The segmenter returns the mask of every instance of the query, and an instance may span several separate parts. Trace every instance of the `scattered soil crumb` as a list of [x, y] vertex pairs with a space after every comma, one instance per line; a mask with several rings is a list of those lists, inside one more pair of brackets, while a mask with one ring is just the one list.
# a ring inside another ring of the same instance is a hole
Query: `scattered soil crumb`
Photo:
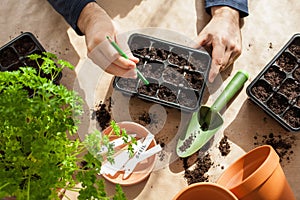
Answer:
[[230, 145], [227, 139], [227, 136], [224, 136], [219, 143], [219, 146], [218, 147], [220, 151], [222, 156], [226, 156], [230, 153], [231, 149], [230, 151]]
[[152, 124], [158, 124], [158, 119], [156, 114], [154, 113], [150, 113], [149, 115], [149, 113], [145, 111], [146, 112], [141, 113], [135, 121], [136, 122], [144, 126]]
[[165, 153], [162, 151], [161, 150], [158, 154], [159, 160], [162, 161], [163, 161], [165, 157]]
[[111, 115], [110, 112], [111, 108], [110, 106], [112, 105], [107, 106], [106, 104], [101, 101], [100, 102], [96, 107], [95, 110], [95, 115], [100, 127], [101, 127], [101, 130], [103, 130], [108, 127], [111, 119]]
[[209, 176], [206, 174], [213, 164], [213, 163], [209, 154], [207, 154], [202, 158], [198, 158], [196, 164], [196, 165], [192, 170], [188, 169], [187, 162], [186, 164], [187, 159], [184, 159], [184, 168], [185, 170], [184, 177], [186, 180], [188, 184], [188, 185], [199, 182], [208, 182], [209, 180]]
[[260, 135], [256, 134], [254, 137], [255, 142], [254, 143], [255, 146], [260, 146], [266, 144], [272, 146], [279, 156], [280, 158], [280, 162], [282, 162], [284, 160], [290, 162], [290, 156], [294, 153], [292, 149], [296, 139], [294, 135], [284, 135], [278, 134], [269, 133], [271, 134]]
[[271, 41], [269, 44], [269, 49], [272, 49], [273, 47], [273, 45]]

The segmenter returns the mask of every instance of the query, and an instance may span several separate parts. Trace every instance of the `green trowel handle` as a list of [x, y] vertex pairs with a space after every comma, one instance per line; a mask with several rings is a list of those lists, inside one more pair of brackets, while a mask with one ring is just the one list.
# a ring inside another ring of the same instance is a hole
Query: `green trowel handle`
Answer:
[[249, 76], [247, 72], [242, 70], [239, 70], [232, 79], [221, 94], [210, 108], [211, 112], [216, 113], [214, 112], [219, 112], [231, 99], [242, 87], [247, 80], [248, 80]]

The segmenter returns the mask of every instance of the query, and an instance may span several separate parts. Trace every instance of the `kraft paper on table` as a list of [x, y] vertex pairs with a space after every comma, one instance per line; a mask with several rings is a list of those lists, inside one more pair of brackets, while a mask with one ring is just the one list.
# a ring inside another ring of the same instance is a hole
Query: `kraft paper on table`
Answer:
[[[77, 90], [85, 100], [85, 113], [82, 118], [79, 136], [97, 126], [96, 122], [90, 119], [91, 110], [96, 103], [110, 96], [114, 99], [118, 99], [123, 104], [114, 103], [113, 116], [117, 121], [134, 119], [143, 110], [158, 113], [161, 119], [159, 124], [155, 127], [147, 127], [166, 144], [164, 152], [166, 157], [162, 161], [158, 160], [156, 168], [147, 179], [135, 185], [122, 187], [128, 199], [171, 199], [183, 188], [188, 185], [183, 177], [184, 171], [181, 160], [176, 156], [175, 145], [181, 128], [185, 127], [186, 115], [177, 110], [147, 103], [141, 100], [125, 97], [111, 88], [112, 76], [105, 73], [88, 59], [84, 36], [78, 36], [63, 19], [50, 5], [46, 0], [1, 0], [0, 5], [0, 28], [1, 32], [0, 45], [2, 46], [23, 32], [30, 32], [34, 34], [46, 50], [58, 54], [59, 58], [68, 60], [77, 67], [75, 71], [64, 70], [61, 83], [72, 89]], [[231, 152], [226, 158], [219, 155], [216, 143], [211, 145], [208, 150], [212, 157], [214, 163], [219, 163], [226, 168], [240, 156], [254, 148], [254, 141], [253, 137], [257, 134], [270, 134], [295, 135], [296, 140], [293, 146], [293, 154], [288, 162], [284, 161], [281, 163], [289, 183], [297, 199], [300, 199], [300, 137], [299, 133], [292, 133], [285, 130], [273, 119], [247, 98], [246, 87], [294, 34], [300, 32], [300, 0], [278, 1], [250, 1], [249, 6], [250, 15], [242, 21], [242, 42], [243, 48], [242, 53], [232, 67], [222, 73], [211, 87], [210, 94], [205, 100], [205, 104], [211, 105], [217, 96], [239, 68], [249, 72], [251, 78], [245, 85], [243, 89], [223, 114], [224, 122], [222, 129], [217, 133], [214, 140], [217, 142], [224, 135], [228, 136], [231, 146]], [[146, 29], [146, 33], [152, 33], [154, 27], [175, 33], [173, 35], [154, 33], [154, 36], [161, 36], [171, 41], [186, 44], [194, 39], [211, 17], [205, 12], [203, 1], [190, 0], [186, 1], [176, 0], [125, 0], [121, 1], [113, 0], [97, 1], [116, 22], [121, 34], [127, 32], [133, 32]], [[211, 181], [215, 182], [223, 171], [218, 167], [212, 167], [208, 173]], [[108, 194], [114, 191], [114, 185], [106, 181]], [[76, 199], [77, 194], [68, 191], [68, 196], [72, 199]], [[134, 111], [128, 107], [134, 107]], [[124, 106], [124, 101], [128, 106]]]

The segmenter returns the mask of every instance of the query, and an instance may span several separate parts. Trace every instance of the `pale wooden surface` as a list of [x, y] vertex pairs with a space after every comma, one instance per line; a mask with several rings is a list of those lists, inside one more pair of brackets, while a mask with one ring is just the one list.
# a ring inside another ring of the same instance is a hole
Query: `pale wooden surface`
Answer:
[[[183, 178], [182, 162], [175, 156], [174, 148], [180, 129], [185, 127], [187, 116], [174, 109], [164, 108], [158, 105], [153, 105], [137, 99], [129, 99], [109, 89], [112, 76], [106, 74], [87, 60], [84, 37], [79, 37], [51, 7], [47, 1], [35, 0], [22, 1], [12, 0], [1, 0], [0, 5], [1, 14], [0, 23], [1, 34], [0, 41], [1, 46], [22, 32], [28, 31], [33, 33], [47, 50], [59, 54], [60, 58], [68, 60], [77, 67], [75, 72], [65, 71], [62, 81], [67, 87], [76, 89], [86, 100], [85, 108], [86, 112], [82, 118], [83, 122], [80, 131], [81, 136], [86, 132], [96, 127], [95, 121], [90, 120], [91, 108], [98, 102], [111, 95], [116, 99], [113, 117], [120, 120], [126, 120], [137, 117], [142, 111], [157, 112], [161, 119], [159, 127], [149, 127], [159, 139], [167, 144], [165, 148], [166, 158], [162, 161], [158, 161], [157, 168], [148, 179], [139, 184], [124, 189], [128, 199], [170, 199], [187, 184]], [[244, 69], [249, 72], [251, 81], [294, 34], [300, 31], [300, 11], [300, 0], [284, 1], [249, 1], [250, 16], [245, 19], [242, 29], [243, 39], [243, 53], [235, 63], [233, 68], [226, 71], [222, 74], [224, 80], [212, 85], [206, 104], [210, 105], [223, 87], [228, 82], [238, 69]], [[300, 138], [299, 133], [290, 133], [286, 131], [276, 122], [248, 99], [244, 88], [223, 115], [225, 122], [222, 129], [216, 134], [215, 142], [224, 134], [228, 136], [231, 142], [232, 150], [226, 158], [219, 156], [216, 144], [212, 144], [209, 150], [215, 163], [220, 163], [226, 167], [240, 156], [254, 147], [253, 135], [258, 134], [266, 134], [271, 133], [296, 136], [295, 144], [293, 148], [294, 153], [291, 157], [290, 162], [283, 162], [282, 166], [289, 182], [297, 198], [300, 199], [300, 177], [299, 173], [300, 163]], [[158, 27], [176, 32], [192, 40], [210, 18], [204, 11], [202, 2], [173, 0], [142, 0], [123, 1], [111, 0], [99, 2], [120, 27], [121, 33], [149, 27]], [[209, 172], [211, 182], [216, 181], [222, 171], [219, 167], [214, 167]], [[113, 191], [113, 185], [107, 182], [107, 188], [109, 192]], [[76, 199], [76, 194], [69, 192], [71, 199]], [[251, 82], [246, 82], [246, 86]]]

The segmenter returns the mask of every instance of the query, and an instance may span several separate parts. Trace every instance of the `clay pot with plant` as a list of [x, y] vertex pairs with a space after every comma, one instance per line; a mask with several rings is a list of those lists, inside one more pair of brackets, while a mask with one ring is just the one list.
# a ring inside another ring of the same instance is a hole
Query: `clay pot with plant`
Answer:
[[[78, 139], [70, 139], [70, 136], [76, 134], [79, 122], [76, 116], [81, 114], [82, 110], [81, 106], [82, 100], [74, 91], [68, 90], [65, 86], [53, 83], [64, 67], [73, 68], [71, 64], [66, 61], [60, 60], [53, 54], [49, 53], [42, 54], [33, 54], [28, 57], [36, 63], [39, 67], [38, 69], [27, 66], [15, 71], [6, 71], [0, 73], [0, 166], [0, 199], [7, 197], [12, 197], [16, 199], [60, 199], [61, 191], [71, 189], [79, 192], [78, 199], [89, 199], [93, 198], [104, 199], [110, 199], [105, 192], [104, 181], [97, 176], [100, 170], [102, 161], [101, 156], [96, 153], [105, 145], [111, 148], [98, 131], [86, 135], [85, 140], [83, 142]], [[114, 199], [126, 199], [121, 187], [117, 184]], [[75, 188], [75, 185], [80, 182], [82, 183], [82, 188]], [[39, 75], [46, 74], [46, 78]]]

